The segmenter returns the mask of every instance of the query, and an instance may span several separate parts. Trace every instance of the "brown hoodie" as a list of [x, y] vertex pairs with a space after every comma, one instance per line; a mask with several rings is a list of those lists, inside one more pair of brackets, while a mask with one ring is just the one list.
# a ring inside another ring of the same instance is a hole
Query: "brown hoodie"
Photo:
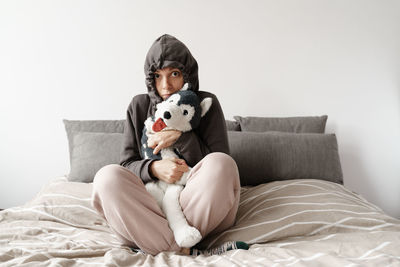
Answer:
[[184, 82], [188, 82], [191, 90], [197, 93], [201, 100], [207, 97], [212, 97], [212, 104], [210, 109], [201, 120], [200, 126], [194, 130], [189, 132], [183, 133], [174, 145], [185, 160], [188, 165], [192, 167], [198, 163], [203, 157], [212, 152], [223, 152], [229, 154], [229, 150], [225, 120], [222, 109], [216, 96], [207, 92], [199, 91], [198, 70], [198, 66], [196, 61], [186, 46], [174, 37], [166, 34], [155, 40], [147, 54], [144, 67], [146, 78], [146, 85], [148, 89], [148, 94], [141, 94], [134, 97], [128, 107], [124, 131], [124, 142], [119, 164], [131, 170], [136, 175], [141, 178], [144, 183], [156, 180], [149, 172], [149, 166], [153, 160], [148, 159], [144, 159], [140, 153], [142, 131], [147, 117], [154, 115], [157, 103], [162, 101], [155, 88], [154, 73], [157, 69], [168, 67], [178, 68], [182, 71]]

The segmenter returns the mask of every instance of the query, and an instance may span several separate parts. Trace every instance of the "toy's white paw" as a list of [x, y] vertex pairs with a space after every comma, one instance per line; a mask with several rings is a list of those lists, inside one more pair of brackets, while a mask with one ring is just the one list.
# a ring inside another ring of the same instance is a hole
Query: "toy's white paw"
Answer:
[[186, 226], [188, 227], [183, 227], [178, 230], [174, 233], [176, 243], [181, 247], [189, 248], [193, 246], [198, 243], [201, 239], [202, 237], [199, 231], [195, 228], [191, 226]]

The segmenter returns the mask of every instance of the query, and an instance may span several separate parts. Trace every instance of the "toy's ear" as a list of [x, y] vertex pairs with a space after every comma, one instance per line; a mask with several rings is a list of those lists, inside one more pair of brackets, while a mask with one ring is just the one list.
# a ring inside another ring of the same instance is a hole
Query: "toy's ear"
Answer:
[[189, 83], [185, 83], [182, 88], [181, 90], [183, 91], [188, 90], [189, 86]]
[[211, 106], [212, 102], [212, 98], [206, 97], [208, 98], [203, 99], [201, 103], [200, 102], [201, 110], [201, 117], [203, 117], [207, 112]]

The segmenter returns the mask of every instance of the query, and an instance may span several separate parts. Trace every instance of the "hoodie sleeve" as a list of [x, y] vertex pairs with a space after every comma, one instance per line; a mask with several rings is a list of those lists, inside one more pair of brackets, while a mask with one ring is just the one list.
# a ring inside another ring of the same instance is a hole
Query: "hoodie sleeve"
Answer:
[[199, 96], [203, 99], [206, 97], [212, 97], [212, 104], [208, 112], [203, 116], [199, 127], [193, 131], [183, 133], [174, 145], [185, 160], [189, 166], [193, 167], [195, 165], [204, 157], [208, 154], [214, 152], [221, 152], [229, 154], [229, 149], [226, 126], [224, 115], [219, 102], [216, 96], [210, 93], [204, 92], [199, 92]]
[[[155, 160], [146, 159], [142, 159], [139, 149], [140, 149], [140, 144], [141, 132], [145, 123], [141, 122], [146, 116], [144, 109], [140, 109], [138, 103], [141, 102], [139, 99], [134, 98], [128, 108], [127, 113], [124, 130], [124, 138], [123, 145], [120, 157], [120, 165], [127, 168], [131, 171], [137, 176], [145, 183], [158, 180], [150, 174], [149, 169], [150, 163]], [[142, 101], [141, 106], [144, 103]]]

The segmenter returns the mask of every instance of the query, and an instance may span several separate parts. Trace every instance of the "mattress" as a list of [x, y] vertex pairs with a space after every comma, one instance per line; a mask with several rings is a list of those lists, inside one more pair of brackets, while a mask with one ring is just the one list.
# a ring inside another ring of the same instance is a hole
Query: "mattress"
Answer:
[[380, 209], [341, 185], [321, 180], [305, 179], [273, 182], [253, 187], [242, 188], [240, 203], [235, 225], [224, 232], [208, 237], [198, 245], [202, 247], [213, 247], [229, 240], [241, 240], [250, 243], [249, 250], [234, 250], [221, 255], [207, 256], [183, 256], [173, 252], [164, 252], [154, 256], [132, 251], [129, 247], [121, 245], [105, 220], [97, 214], [90, 204], [92, 184], [68, 182], [64, 176], [51, 181], [30, 201], [24, 205], [4, 210], [0, 214], [0, 266], [180, 266], [347, 266], [400, 266], [400, 221], [387, 215]]

